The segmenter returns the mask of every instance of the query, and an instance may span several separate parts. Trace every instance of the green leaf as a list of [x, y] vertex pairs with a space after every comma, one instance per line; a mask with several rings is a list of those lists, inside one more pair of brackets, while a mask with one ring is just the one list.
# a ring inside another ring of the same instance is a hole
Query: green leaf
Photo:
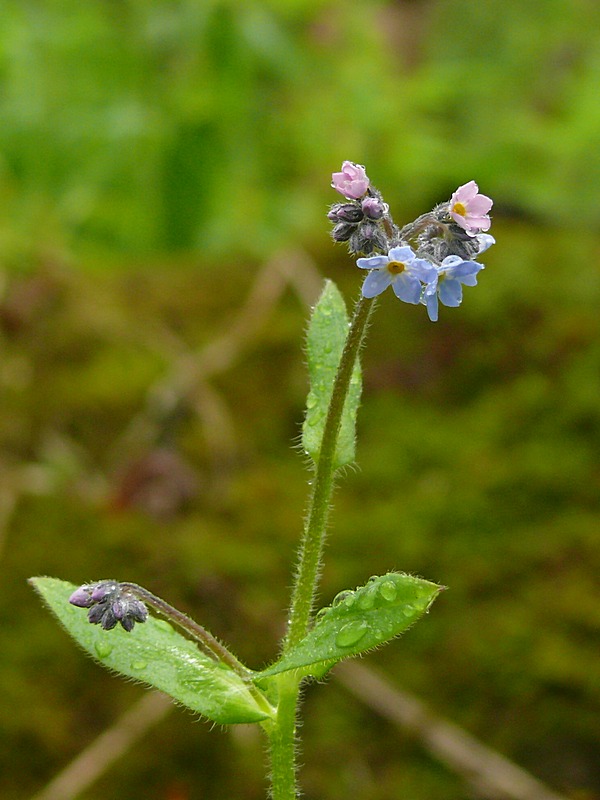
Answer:
[[356, 655], [389, 641], [403, 632], [425, 613], [443, 587], [410, 575], [399, 573], [389, 573], [382, 576], [372, 577], [367, 584], [354, 590], [340, 592], [329, 607], [323, 609], [317, 614], [315, 626], [299, 644], [288, 652], [277, 662], [260, 673], [258, 677], [266, 677], [290, 670], [301, 669], [305, 674], [320, 677], [337, 662], [347, 657]]
[[30, 582], [72, 637], [95, 659], [105, 666], [126, 676], [143, 682], [168, 694], [176, 701], [220, 724], [257, 722], [269, 717], [267, 702], [260, 706], [242, 679], [228, 667], [214, 660], [199, 650], [195, 643], [176, 632], [168, 622], [150, 617], [145, 623], [136, 625], [133, 631], [128, 633], [120, 627], [107, 631], [88, 622], [86, 610], [72, 605], [67, 600], [77, 586], [51, 577], [30, 578]]
[[[314, 462], [318, 461], [326, 418], [336, 373], [348, 332], [348, 318], [343, 297], [333, 282], [327, 280], [323, 292], [313, 311], [308, 330], [306, 347], [310, 382], [310, 389], [307, 399], [307, 410], [303, 426], [302, 441], [304, 450], [310, 455]], [[357, 359], [352, 376], [342, 415], [341, 426], [334, 460], [336, 469], [355, 460], [355, 426], [362, 385], [360, 365]]]

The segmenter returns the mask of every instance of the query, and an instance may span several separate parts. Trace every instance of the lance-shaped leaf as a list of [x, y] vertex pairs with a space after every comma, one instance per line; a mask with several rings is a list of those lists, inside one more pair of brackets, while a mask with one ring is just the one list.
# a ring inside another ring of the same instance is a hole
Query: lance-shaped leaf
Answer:
[[[337, 370], [348, 332], [348, 319], [343, 298], [333, 282], [327, 280], [323, 292], [313, 311], [308, 330], [306, 348], [310, 382], [305, 421], [303, 425], [302, 442], [304, 449], [314, 461], [318, 461], [327, 413]], [[361, 390], [361, 376], [360, 365], [357, 358], [343, 410], [339, 436], [335, 456], [335, 469], [355, 460], [355, 425]]]
[[30, 578], [31, 583], [72, 637], [95, 659], [108, 668], [161, 690], [183, 705], [221, 724], [258, 722], [270, 716], [267, 702], [259, 703], [255, 698], [256, 689], [250, 690], [242, 678], [229, 668], [200, 651], [195, 643], [176, 632], [168, 622], [150, 617], [145, 623], [136, 625], [133, 631], [127, 632], [120, 627], [107, 631], [88, 622], [86, 610], [69, 604], [69, 597], [76, 587], [70, 583], [50, 577]]
[[372, 577], [367, 584], [356, 589], [340, 592], [329, 607], [322, 609], [317, 615], [314, 627], [298, 645], [290, 650], [277, 662], [258, 674], [258, 678], [267, 677], [290, 670], [301, 669], [304, 674], [320, 677], [337, 662], [349, 656], [353, 656], [380, 645], [401, 634], [426, 612], [437, 595], [443, 587], [410, 575], [399, 573], [389, 573], [382, 576]]

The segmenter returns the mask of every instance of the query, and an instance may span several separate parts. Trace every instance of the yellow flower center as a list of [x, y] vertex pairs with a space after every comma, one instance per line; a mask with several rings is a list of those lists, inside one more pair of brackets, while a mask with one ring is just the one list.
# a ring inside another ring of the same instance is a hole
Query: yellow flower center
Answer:
[[392, 274], [395, 275], [399, 274], [404, 271], [406, 266], [404, 262], [390, 261], [387, 266], [388, 271]]
[[456, 202], [451, 210], [455, 213], [461, 216], [466, 216], [467, 210], [464, 204], [460, 202]]

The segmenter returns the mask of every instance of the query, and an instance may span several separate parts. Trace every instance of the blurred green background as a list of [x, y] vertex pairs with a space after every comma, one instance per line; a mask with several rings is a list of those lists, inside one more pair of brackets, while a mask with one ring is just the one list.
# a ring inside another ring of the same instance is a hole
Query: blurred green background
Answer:
[[[364, 164], [401, 224], [412, 219], [472, 178], [495, 200], [492, 248], [477, 289], [467, 289], [462, 309], [441, 309], [439, 324], [430, 324], [424, 311], [383, 296], [364, 352], [365, 390], [359, 421], [358, 467], [339, 485], [321, 600], [389, 569], [411, 571], [449, 586], [428, 617], [397, 642], [364, 661], [567, 796], [581, 800], [600, 798], [600, 588], [600, 313], [600, 6], [595, 0], [342, 2], [337, 0], [4, 0], [0, 10], [0, 388], [0, 515], [1, 625], [0, 793], [8, 800], [31, 796], [143, 695], [143, 689], [110, 675], [83, 656], [40, 605], [25, 578], [45, 573], [76, 582], [112, 577], [137, 581], [188, 611], [257, 668], [275, 656], [308, 486], [301, 456], [295, 450], [307, 386], [301, 346], [307, 315], [324, 276], [332, 277], [352, 302], [361, 279], [342, 247], [332, 247], [325, 211], [337, 199], [328, 182], [345, 158]], [[421, 747], [359, 704], [333, 680], [306, 691], [302, 781], [307, 799], [452, 800], [474, 796], [468, 786]], [[261, 741], [245, 728], [222, 732], [175, 709], [81, 797], [173, 799], [265, 797]]]

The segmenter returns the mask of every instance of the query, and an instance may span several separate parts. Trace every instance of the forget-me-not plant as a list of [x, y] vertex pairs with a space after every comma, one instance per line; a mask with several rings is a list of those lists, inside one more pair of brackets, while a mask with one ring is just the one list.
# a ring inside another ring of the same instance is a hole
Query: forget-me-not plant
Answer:
[[[87, 652], [106, 667], [165, 692], [177, 702], [221, 725], [257, 723], [265, 733], [269, 758], [270, 797], [274, 800], [297, 800], [297, 774], [299, 694], [305, 680], [323, 678], [338, 661], [364, 653], [399, 636], [427, 611], [443, 587], [423, 579], [395, 571], [372, 577], [361, 586], [338, 593], [331, 603], [315, 613], [319, 578], [336, 474], [355, 459], [355, 424], [361, 390], [360, 353], [376, 297], [390, 285], [399, 301], [426, 307], [430, 320], [438, 320], [438, 303], [454, 308], [462, 302], [463, 286], [474, 286], [482, 266], [476, 259], [495, 242], [489, 233], [491, 200], [480, 193], [474, 180], [462, 185], [446, 201], [401, 228], [395, 224], [379, 191], [372, 185], [363, 166], [345, 160], [340, 171], [332, 174], [332, 187], [345, 198], [328, 209], [334, 242], [346, 242], [360, 269], [368, 271], [350, 321], [341, 294], [330, 280], [311, 314], [306, 347], [310, 383], [301, 443], [313, 474], [308, 509], [301, 535], [285, 634], [277, 657], [264, 668], [254, 670], [240, 662], [227, 646], [196, 621], [135, 583], [106, 579], [77, 586], [55, 578], [31, 578], [31, 582], [69, 632]], [[93, 566], [94, 549], [90, 548], [90, 571]]]

